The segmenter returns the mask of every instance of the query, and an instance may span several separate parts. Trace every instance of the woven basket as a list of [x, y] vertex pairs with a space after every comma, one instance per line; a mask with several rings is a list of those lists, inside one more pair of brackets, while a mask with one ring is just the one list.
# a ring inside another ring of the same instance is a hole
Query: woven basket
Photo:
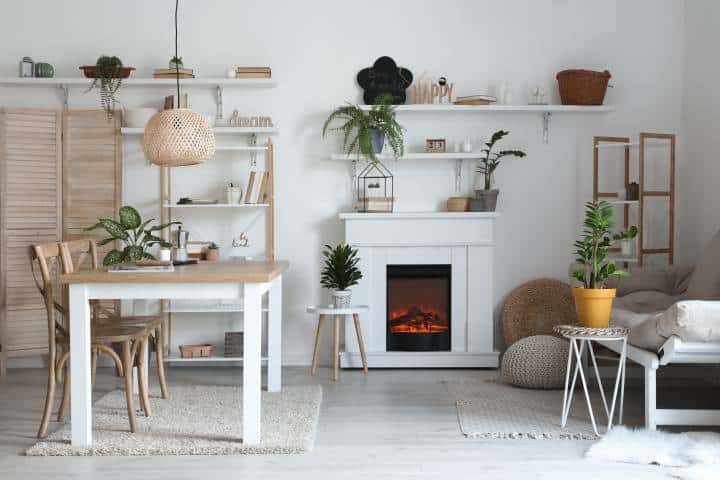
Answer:
[[213, 346], [209, 344], [200, 344], [196, 345], [180, 345], [179, 349], [180, 349], [181, 358], [196, 358], [209, 357], [213, 349]]
[[602, 105], [611, 74], [606, 70], [602, 72], [578, 69], [560, 71], [556, 76], [558, 83], [562, 105]]
[[145, 128], [143, 142], [143, 147], [145, 155], [153, 164], [172, 167], [201, 164], [213, 156], [215, 151], [215, 139], [213, 130], [204, 116], [189, 109], [180, 108], [164, 110], [154, 115], [148, 122]]
[[502, 332], [506, 346], [510, 346], [515, 342], [523, 338], [536, 335], [553, 335], [553, 326], [558, 325], [576, 325], [578, 322], [575, 305], [570, 286], [560, 281], [553, 279], [537, 279], [525, 283], [514, 289], [505, 300], [502, 311]]

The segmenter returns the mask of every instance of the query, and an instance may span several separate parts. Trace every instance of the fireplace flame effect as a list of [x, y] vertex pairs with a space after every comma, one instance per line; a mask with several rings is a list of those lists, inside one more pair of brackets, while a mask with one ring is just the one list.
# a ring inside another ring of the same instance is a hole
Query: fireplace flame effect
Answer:
[[405, 309], [392, 310], [390, 313], [390, 329], [391, 333], [406, 333], [421, 334], [440, 333], [447, 332], [449, 328], [447, 319], [443, 318], [445, 314], [432, 306], [424, 305], [416, 305]]

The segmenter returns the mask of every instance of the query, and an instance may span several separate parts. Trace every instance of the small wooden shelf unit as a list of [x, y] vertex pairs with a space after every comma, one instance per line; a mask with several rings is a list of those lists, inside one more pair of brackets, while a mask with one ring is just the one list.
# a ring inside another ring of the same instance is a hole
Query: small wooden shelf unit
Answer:
[[[668, 264], [674, 263], [675, 206], [675, 135], [666, 133], [656, 133], [640, 132], [638, 142], [634, 142], [628, 137], [593, 136], [593, 200], [606, 199], [611, 203], [623, 206], [623, 228], [629, 227], [630, 207], [637, 207], [637, 222], [638, 234], [636, 242], [636, 256], [631, 258], [619, 256], [613, 257], [618, 261], [625, 263], [635, 263], [642, 266], [645, 255], [658, 254], [667, 254]], [[599, 192], [600, 160], [600, 151], [609, 148], [624, 148], [624, 182], [626, 190], [630, 183], [631, 149], [637, 148], [639, 199], [630, 201], [619, 198], [619, 192]], [[645, 203], [645, 197], [663, 197], [668, 199], [668, 246], [660, 248], [645, 248], [646, 235], [644, 227]], [[646, 150], [649, 146], [647, 141], [658, 141], [667, 145], [669, 158], [668, 166], [669, 170], [669, 185], [667, 190], [645, 190], [645, 182]], [[613, 248], [612, 251], [618, 252], [620, 248]]]

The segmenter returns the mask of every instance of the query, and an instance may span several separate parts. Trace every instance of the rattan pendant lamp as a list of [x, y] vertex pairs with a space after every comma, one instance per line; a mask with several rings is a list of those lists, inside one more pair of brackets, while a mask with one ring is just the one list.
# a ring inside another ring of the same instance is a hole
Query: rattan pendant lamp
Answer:
[[[176, 70], [177, 108], [164, 110], [154, 115], [147, 124], [144, 131], [143, 148], [145, 155], [150, 162], [157, 165], [170, 167], [194, 165], [203, 163], [213, 156], [215, 151], [215, 139], [213, 130], [203, 115], [186, 108], [180, 108], [180, 90], [179, 65], [176, 64]], [[179, 0], [176, 0], [175, 11], [175, 56], [178, 57], [178, 16]]]

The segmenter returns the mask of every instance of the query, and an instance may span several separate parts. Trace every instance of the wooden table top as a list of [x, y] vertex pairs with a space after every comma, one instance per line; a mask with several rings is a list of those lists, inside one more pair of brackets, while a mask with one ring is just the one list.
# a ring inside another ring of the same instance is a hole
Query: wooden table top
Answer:
[[60, 282], [64, 284], [93, 283], [233, 283], [265, 283], [271, 281], [288, 269], [289, 265], [288, 261], [247, 261], [229, 260], [225, 261], [200, 262], [194, 265], [176, 266], [174, 272], [156, 273], [108, 272], [106, 268], [61, 275]]

